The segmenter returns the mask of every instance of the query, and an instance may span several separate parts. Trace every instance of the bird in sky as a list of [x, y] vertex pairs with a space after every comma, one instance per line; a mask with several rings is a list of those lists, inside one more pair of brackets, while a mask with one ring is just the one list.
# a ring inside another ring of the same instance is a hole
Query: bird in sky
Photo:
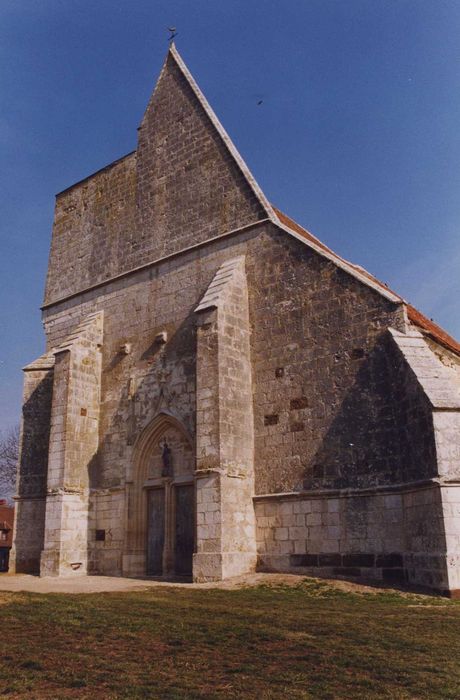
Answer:
[[254, 99], [257, 106], [263, 105], [266, 95], [262, 93], [254, 93], [256, 94], [252, 94], [252, 98]]

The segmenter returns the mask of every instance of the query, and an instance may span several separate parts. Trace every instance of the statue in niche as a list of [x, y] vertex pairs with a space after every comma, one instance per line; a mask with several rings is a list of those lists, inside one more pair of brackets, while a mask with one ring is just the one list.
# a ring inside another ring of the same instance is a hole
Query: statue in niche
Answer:
[[163, 465], [162, 470], [162, 477], [173, 477], [172, 462], [172, 454], [171, 449], [168, 444], [165, 437], [163, 439], [163, 444], [159, 443], [159, 446], [162, 451], [162, 461]]

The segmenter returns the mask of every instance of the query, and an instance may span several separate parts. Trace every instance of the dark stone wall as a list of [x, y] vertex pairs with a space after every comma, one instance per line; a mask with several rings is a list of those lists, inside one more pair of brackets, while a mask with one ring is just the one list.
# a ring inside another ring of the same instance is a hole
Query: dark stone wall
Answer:
[[422, 392], [387, 340], [387, 327], [404, 330], [402, 307], [392, 303], [301, 243], [274, 229], [272, 234], [259, 238], [257, 257], [251, 259], [249, 272], [251, 317], [253, 326], [253, 348], [255, 428], [256, 494], [308, 489], [369, 487], [432, 476], [436, 473], [433, 432], [429, 405]]
[[18, 495], [22, 498], [29, 498], [44, 497], [46, 492], [51, 409], [53, 385], [53, 370], [46, 371], [31, 371], [25, 372], [24, 385], [24, 395], [21, 451], [19, 465]]
[[17, 494], [19, 498], [15, 507], [16, 534], [10, 570], [17, 573], [38, 573], [40, 566], [40, 556], [44, 543], [44, 534], [49, 444], [50, 424], [53, 384], [53, 370], [48, 370], [25, 371], [24, 382], [24, 395], [21, 450], [19, 460]]
[[389, 471], [389, 478], [403, 482], [409, 482], [438, 476], [438, 468], [433, 421], [433, 410], [428, 398], [419, 384], [414, 374], [388, 334], [383, 339], [378, 349], [383, 381], [382, 386], [387, 393], [387, 400], [391, 407], [390, 413], [392, 426], [394, 426], [394, 437], [388, 447], [388, 458], [395, 464], [399, 465], [397, 470]]

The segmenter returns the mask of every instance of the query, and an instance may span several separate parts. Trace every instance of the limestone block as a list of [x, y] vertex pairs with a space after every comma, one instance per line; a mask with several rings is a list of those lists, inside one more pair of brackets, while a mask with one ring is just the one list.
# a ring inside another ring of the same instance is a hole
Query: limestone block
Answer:
[[279, 506], [279, 513], [283, 515], [292, 515], [294, 511], [293, 508], [293, 503], [291, 502], [281, 502]]
[[321, 512], [310, 512], [312, 513], [307, 513], [306, 518], [306, 523], [308, 527], [321, 525], [322, 521], [322, 516]]
[[294, 542], [294, 553], [297, 554], [304, 554], [306, 551], [306, 542], [305, 537], [302, 541], [302, 539], [296, 540]]
[[340, 508], [340, 503], [339, 499], [328, 499], [327, 504], [327, 509], [329, 513], [338, 513]]
[[288, 528], [284, 527], [280, 527], [275, 530], [275, 540], [279, 541], [283, 540], [287, 540], [289, 535], [289, 531]]
[[306, 528], [298, 527], [289, 527], [289, 539], [294, 541], [297, 540], [303, 540], [303, 542], [306, 538], [307, 533]]

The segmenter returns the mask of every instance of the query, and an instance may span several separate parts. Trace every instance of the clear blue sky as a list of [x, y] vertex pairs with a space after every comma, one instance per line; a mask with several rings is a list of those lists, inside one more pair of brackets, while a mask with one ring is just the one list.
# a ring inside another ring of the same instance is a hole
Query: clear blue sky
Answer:
[[270, 200], [290, 214], [343, 256], [364, 266], [452, 333], [460, 338], [460, 4], [459, 0], [185, 0], [2, 0], [0, 6], [0, 238], [1, 342], [0, 355], [0, 428], [13, 423], [19, 414], [22, 386], [21, 367], [42, 353], [44, 345], [39, 308], [43, 294], [55, 193], [135, 148], [136, 130], [167, 50], [167, 25], [178, 26], [178, 50]]

